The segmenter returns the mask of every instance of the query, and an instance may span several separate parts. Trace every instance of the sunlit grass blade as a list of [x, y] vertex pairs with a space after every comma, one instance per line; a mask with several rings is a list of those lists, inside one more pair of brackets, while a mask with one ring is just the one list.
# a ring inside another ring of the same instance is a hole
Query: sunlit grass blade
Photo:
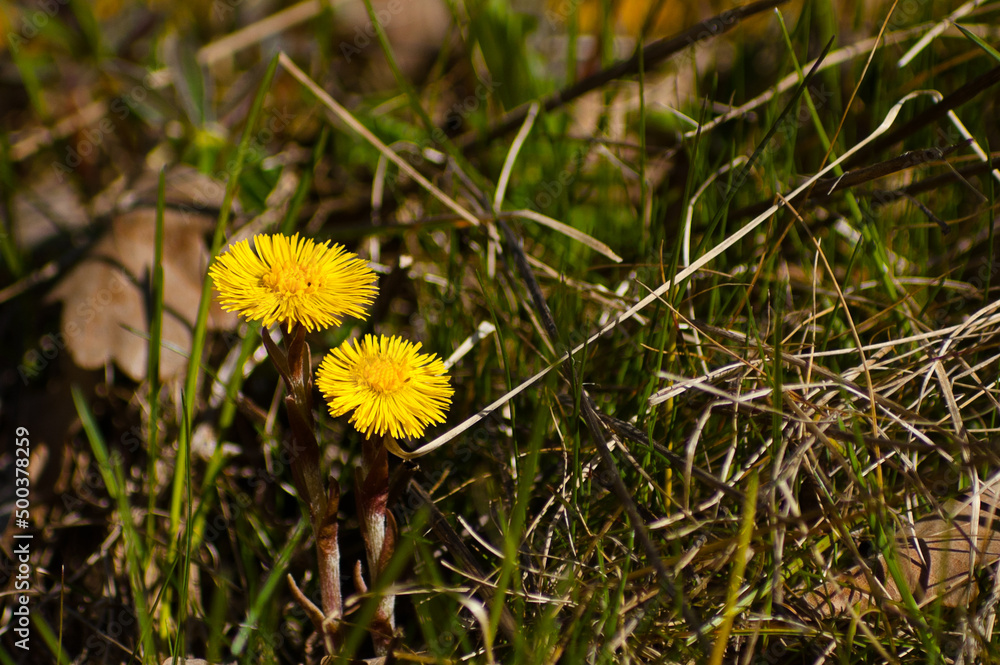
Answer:
[[[250, 110], [235, 157], [232, 161], [222, 205], [213, 236], [210, 255], [214, 257], [223, 245], [229, 218], [239, 184], [239, 177], [246, 159], [251, 139], [277, 66], [277, 55], [269, 64]], [[184, 386], [183, 401], [184, 416], [189, 425], [193, 422], [198, 395], [198, 387], [201, 364], [207, 333], [208, 314], [212, 296], [212, 283], [207, 274], [204, 278], [198, 312], [193, 331], [191, 353]], [[187, 463], [190, 453], [189, 449], [191, 432], [182, 430], [179, 438], [177, 464], [175, 471], [170, 510], [170, 541], [172, 546], [176, 545], [180, 520], [181, 500], [188, 473]]]
[[250, 609], [244, 622], [232, 645], [232, 653], [238, 656], [242, 654], [247, 645], [253, 631], [257, 630], [257, 623], [267, 606], [272, 603], [279, 584], [284, 584], [285, 576], [291, 557], [296, 551], [300, 542], [307, 532], [308, 522], [303, 516], [297, 523], [270, 570], [266, 580], [256, 596], [252, 601]]
[[155, 517], [157, 477], [156, 467], [159, 460], [160, 390], [160, 351], [162, 338], [163, 304], [164, 293], [163, 278], [163, 245], [164, 225], [163, 216], [165, 204], [165, 172], [161, 170], [158, 183], [153, 262], [150, 273], [150, 291], [149, 301], [151, 308], [150, 315], [147, 375], [149, 402], [147, 452], [148, 456], [147, 473], [149, 493], [146, 528], [146, 549], [148, 557], [152, 555], [156, 521]]
[[978, 46], [997, 62], [1000, 62], [1000, 53], [993, 47], [973, 32], [960, 24], [954, 23], [955, 27], [959, 29], [967, 38]]
[[33, 627], [37, 630], [50, 654], [55, 657], [56, 665], [68, 665], [73, 661], [62, 647], [57, 636], [51, 627], [40, 613], [34, 613], [31, 618]]
[[755, 469], [750, 477], [746, 492], [746, 496], [740, 521], [739, 534], [735, 551], [733, 555], [733, 563], [727, 588], [725, 604], [722, 615], [722, 622], [718, 630], [709, 662], [710, 665], [720, 665], [727, 649], [730, 635], [737, 610], [737, 602], [740, 588], [743, 583], [744, 573], [749, 556], [750, 541], [754, 530], [754, 524], [758, 486], [758, 476]]
[[72, 388], [72, 398], [109, 494], [115, 503], [122, 528], [126, 558], [128, 562], [128, 577], [135, 603], [135, 607], [145, 658], [154, 657], [157, 652], [152, 635], [152, 617], [148, 609], [147, 592], [143, 578], [145, 554], [142, 540], [136, 531], [128, 498], [128, 491], [122, 468], [121, 454], [117, 450], [110, 454], [100, 431], [86, 402], [86, 398], [75, 384]]

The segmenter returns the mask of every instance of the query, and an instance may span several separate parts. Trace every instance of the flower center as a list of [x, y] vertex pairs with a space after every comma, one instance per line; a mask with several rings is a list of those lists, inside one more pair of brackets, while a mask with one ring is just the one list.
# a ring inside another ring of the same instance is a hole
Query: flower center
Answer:
[[391, 394], [402, 388], [406, 382], [403, 369], [399, 364], [384, 358], [371, 358], [359, 373], [360, 382], [376, 392], [383, 394]]
[[294, 261], [288, 261], [283, 264], [273, 266], [269, 273], [265, 274], [262, 279], [265, 286], [272, 291], [286, 298], [298, 295], [314, 293], [319, 287], [314, 270], [309, 267], [305, 267]]

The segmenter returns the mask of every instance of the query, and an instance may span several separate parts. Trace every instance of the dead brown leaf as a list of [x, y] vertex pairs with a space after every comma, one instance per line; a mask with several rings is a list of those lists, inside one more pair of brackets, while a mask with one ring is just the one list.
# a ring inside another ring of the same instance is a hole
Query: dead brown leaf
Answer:
[[[148, 286], [154, 251], [155, 231], [155, 209], [140, 208], [116, 217], [109, 232], [96, 243], [86, 258], [63, 278], [50, 294], [49, 299], [63, 301], [61, 329], [74, 362], [84, 369], [96, 369], [112, 361], [134, 381], [146, 379], [148, 351], [147, 339], [150, 310]], [[191, 344], [191, 327], [196, 317], [202, 286], [210, 257], [203, 235], [212, 220], [202, 216], [166, 210], [164, 214], [164, 245], [163, 249], [164, 309], [160, 355], [161, 380], [168, 381], [184, 373]], [[235, 316], [224, 312], [213, 302], [208, 321], [209, 329], [229, 329], [235, 325]]]

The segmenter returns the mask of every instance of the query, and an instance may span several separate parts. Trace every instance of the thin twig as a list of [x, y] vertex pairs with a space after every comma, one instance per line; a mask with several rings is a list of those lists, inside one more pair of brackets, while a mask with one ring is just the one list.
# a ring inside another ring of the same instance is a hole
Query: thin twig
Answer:
[[[788, 0], [762, 0], [751, 4], [730, 10], [699, 23], [675, 35], [657, 40], [639, 49], [628, 59], [619, 62], [549, 96], [542, 104], [544, 111], [551, 111], [590, 92], [601, 88], [613, 80], [639, 73], [641, 64], [643, 70], [647, 72], [671, 56], [702, 41], [728, 32], [747, 17], [773, 9]], [[528, 112], [528, 107], [522, 107], [511, 112], [481, 139], [473, 133], [467, 134], [456, 142], [465, 149], [481, 141], [489, 142], [512, 131], [521, 125]]]

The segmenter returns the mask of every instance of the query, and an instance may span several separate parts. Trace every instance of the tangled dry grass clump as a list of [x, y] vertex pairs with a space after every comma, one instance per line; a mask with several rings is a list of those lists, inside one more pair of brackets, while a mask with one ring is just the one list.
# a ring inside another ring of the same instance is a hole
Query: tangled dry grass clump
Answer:
[[[654, 402], [677, 400], [698, 422], [676, 454], [685, 455], [679, 514], [657, 518], [649, 526], [687, 543], [690, 532], [702, 534], [699, 544], [678, 558], [693, 579], [703, 579], [733, 552], [703, 535], [718, 530], [737, 512], [733, 504], [744, 499], [738, 481], [760, 468], [762, 476], [755, 528], [770, 534], [773, 550], [747, 579], [738, 604], [752, 611], [762, 603], [808, 632], [815, 631], [818, 618], [890, 610], [884, 629], [934, 640], [956, 636], [972, 658], [992, 639], [998, 589], [986, 574], [998, 560], [995, 488], [1000, 467], [992, 418], [997, 404], [996, 369], [1000, 355], [1000, 305], [993, 303], [978, 310], [961, 323], [929, 331], [914, 318], [913, 333], [888, 341], [817, 352], [817, 339], [825, 335], [832, 311], [799, 310], [767, 323], [774, 329], [774, 345], [694, 320], [684, 341], [702, 350], [713, 372], [693, 377], [669, 376], [673, 384], [651, 397]], [[761, 431], [761, 444], [748, 451], [737, 435], [716, 436], [732, 420]], [[943, 600], [950, 614], [930, 637], [921, 612]], [[730, 477], [734, 481], [709, 492], [692, 490], [707, 477]], [[881, 542], [862, 557], [855, 541], [859, 534]], [[873, 575], [890, 590], [879, 593], [869, 571], [858, 570], [861, 560], [878, 569]], [[686, 514], [707, 514], [719, 517], [687, 525]], [[694, 451], [706, 451], [705, 469], [697, 470]], [[760, 546], [752, 546], [747, 554], [761, 560]], [[831, 648], [839, 638], [835, 632], [824, 637]], [[844, 300], [861, 299], [860, 293], [847, 291]], [[940, 537], [951, 528], [963, 529], [962, 534]], [[841, 573], [840, 584], [822, 582]], [[910, 596], [896, 589], [901, 578]], [[893, 558], [900, 571], [889, 571]], [[770, 620], [766, 610], [756, 620]], [[809, 289], [817, 293], [819, 277]], [[871, 436], [873, 417], [879, 426]]]

